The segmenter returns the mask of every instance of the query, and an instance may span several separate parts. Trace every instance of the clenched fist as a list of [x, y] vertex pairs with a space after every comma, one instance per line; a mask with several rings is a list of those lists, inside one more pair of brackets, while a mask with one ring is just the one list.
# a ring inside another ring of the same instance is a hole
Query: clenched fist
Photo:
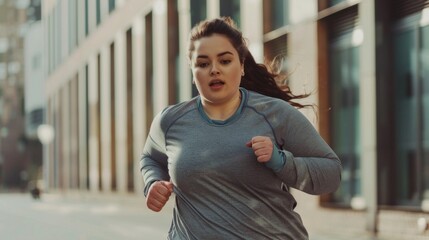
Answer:
[[246, 143], [246, 146], [252, 148], [257, 158], [257, 161], [261, 163], [265, 163], [267, 162], [271, 159], [274, 146], [270, 138], [269, 137], [261, 136], [255, 136], [250, 141]]
[[172, 183], [168, 181], [155, 181], [151, 186], [148, 192], [148, 194], [146, 200], [147, 207], [152, 210], [156, 212], [157, 212], [161, 211], [164, 206], [167, 202], [170, 196], [173, 191], [173, 183]]

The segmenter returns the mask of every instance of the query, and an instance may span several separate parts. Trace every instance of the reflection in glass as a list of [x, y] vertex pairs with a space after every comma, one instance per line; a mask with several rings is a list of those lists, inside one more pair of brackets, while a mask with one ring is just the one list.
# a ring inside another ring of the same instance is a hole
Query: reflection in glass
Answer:
[[395, 134], [395, 170], [395, 200], [400, 204], [410, 204], [417, 201], [418, 195], [418, 191], [417, 187], [418, 183], [417, 164], [417, 95], [416, 55], [417, 51], [416, 40], [416, 33], [414, 29], [410, 29], [397, 33], [394, 39], [394, 74]]
[[232, 18], [236, 23], [239, 28], [240, 26], [240, 0], [220, 0], [220, 16], [228, 16]]
[[359, 47], [353, 46], [350, 32], [332, 41], [330, 48], [330, 65], [331, 77], [330, 75], [331, 91], [330, 95], [331, 101], [331, 126], [332, 146], [341, 160], [343, 165], [342, 180], [339, 190], [334, 193], [333, 200], [339, 203], [349, 204], [353, 197], [361, 195], [360, 153], [361, 149], [360, 144], [360, 130], [359, 89]]
[[421, 28], [421, 35], [422, 33], [421, 42], [420, 58], [421, 70], [422, 88], [422, 114], [423, 118], [422, 120], [423, 134], [422, 138], [423, 142], [422, 144], [423, 150], [424, 171], [423, 175], [425, 179], [424, 180], [424, 198], [429, 200], [429, 26]]
[[330, 7], [342, 2], [346, 1], [344, 0], [329, 0], [329, 5], [328, 6]]

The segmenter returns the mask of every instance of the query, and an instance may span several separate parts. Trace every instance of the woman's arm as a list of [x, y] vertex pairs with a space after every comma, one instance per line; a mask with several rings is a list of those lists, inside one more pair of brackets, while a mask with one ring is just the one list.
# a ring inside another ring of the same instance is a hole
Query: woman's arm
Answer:
[[161, 127], [161, 114], [158, 114], [153, 120], [149, 134], [145, 143], [144, 149], [140, 161], [140, 170], [145, 184], [144, 191], [145, 196], [147, 196], [148, 191], [153, 182], [161, 180], [168, 181], [170, 178], [168, 173], [167, 156], [165, 150], [165, 144], [164, 133]]
[[280, 145], [281, 151], [280, 153], [285, 160], [284, 167], [275, 173], [289, 186], [303, 191], [310, 194], [321, 194], [333, 192], [338, 188], [341, 180], [341, 163], [338, 157], [330, 147], [319, 134], [313, 126], [303, 114], [291, 106], [285, 116], [286, 122], [281, 126], [274, 129], [275, 133]]

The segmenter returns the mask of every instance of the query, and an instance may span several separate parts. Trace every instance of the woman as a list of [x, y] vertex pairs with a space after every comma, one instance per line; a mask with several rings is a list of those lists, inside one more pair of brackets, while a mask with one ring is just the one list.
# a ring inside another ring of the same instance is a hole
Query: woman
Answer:
[[304, 97], [293, 95], [287, 86], [279, 87], [275, 80], [276, 75], [269, 72], [264, 65], [256, 63], [248, 49], [242, 35], [229, 17], [202, 22], [193, 29], [190, 36], [189, 55], [193, 78], [200, 95], [188, 101], [168, 107], [153, 120], [141, 160], [141, 169], [146, 185], [144, 190], [148, 208], [154, 211], [160, 211], [174, 191], [176, 201], [168, 239], [308, 239], [308, 235], [299, 215], [294, 210], [296, 203], [287, 187], [292, 187], [311, 194], [321, 194], [335, 191], [340, 183], [341, 167], [339, 159], [304, 116], [296, 108], [304, 107], [291, 100]]

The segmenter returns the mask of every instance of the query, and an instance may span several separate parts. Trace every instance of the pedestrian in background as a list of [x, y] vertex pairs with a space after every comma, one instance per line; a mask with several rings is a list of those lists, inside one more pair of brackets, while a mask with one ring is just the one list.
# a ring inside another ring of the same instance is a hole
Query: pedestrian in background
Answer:
[[257, 64], [251, 54], [241, 33], [230, 18], [219, 18], [202, 22], [193, 28], [190, 35], [189, 58], [194, 83], [200, 95], [185, 102], [166, 108], [154, 118], [140, 162], [145, 184], [144, 192], [148, 208], [154, 211], [160, 211], [174, 192], [175, 198], [173, 217], [167, 239], [308, 239], [308, 234], [299, 215], [294, 211], [296, 201], [289, 191], [289, 186], [311, 194], [323, 194], [335, 191], [339, 185], [341, 177], [341, 164], [339, 159], [306, 118], [296, 109], [304, 106], [294, 101], [307, 95], [293, 95], [288, 86], [276, 84], [276, 79], [279, 75], [274, 74], [264, 64]]

